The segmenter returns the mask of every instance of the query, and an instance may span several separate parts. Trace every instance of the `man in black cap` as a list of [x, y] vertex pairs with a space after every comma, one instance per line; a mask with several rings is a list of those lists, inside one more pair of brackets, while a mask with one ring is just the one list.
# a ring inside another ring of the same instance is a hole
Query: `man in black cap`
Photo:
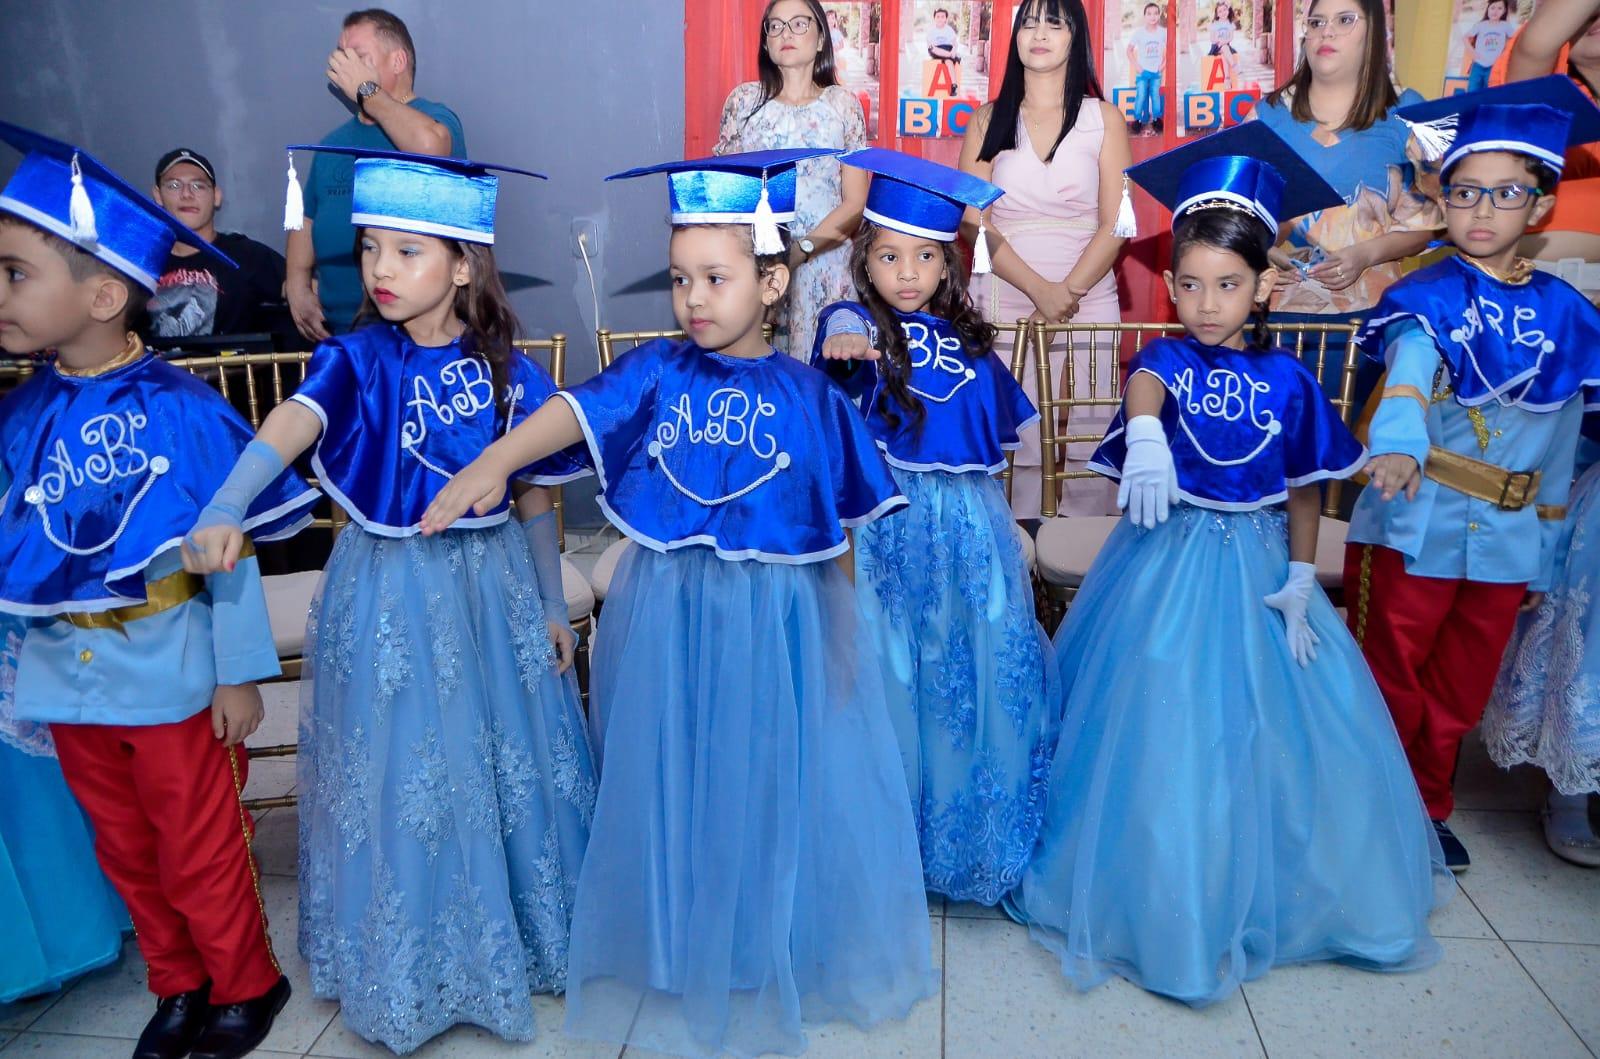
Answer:
[[179, 348], [188, 337], [258, 333], [294, 334], [284, 297], [285, 259], [274, 250], [242, 234], [217, 231], [216, 216], [224, 201], [214, 167], [204, 156], [188, 148], [177, 148], [163, 155], [155, 168], [154, 200], [239, 265], [231, 270], [201, 255], [193, 248], [178, 242], [167, 259], [154, 296], [149, 303], [151, 345], [161, 349]]

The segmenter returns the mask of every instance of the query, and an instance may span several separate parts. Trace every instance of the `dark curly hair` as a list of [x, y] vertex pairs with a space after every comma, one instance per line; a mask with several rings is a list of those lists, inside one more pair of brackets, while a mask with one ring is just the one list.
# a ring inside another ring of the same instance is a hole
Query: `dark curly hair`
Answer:
[[[883, 356], [878, 365], [890, 402], [881, 410], [887, 424], [898, 430], [902, 414], [915, 430], [920, 430], [927, 411], [909, 386], [911, 366], [906, 340], [896, 313], [870, 281], [868, 259], [879, 232], [887, 230], [869, 222], [863, 226], [853, 241], [850, 263], [853, 281], [877, 328]], [[989, 352], [997, 332], [974, 307], [969, 292], [965, 262], [954, 242], [942, 243], [945, 276], [924, 311], [947, 321], [961, 338], [963, 354], [971, 361]]]
[[[1192, 246], [1201, 245], [1240, 256], [1257, 277], [1272, 267], [1269, 253], [1274, 234], [1261, 219], [1241, 208], [1205, 208], [1180, 217], [1174, 229], [1171, 268], [1176, 273], [1182, 254]], [[1249, 338], [1250, 344], [1262, 350], [1272, 349], [1266, 304], [1257, 301], [1252, 314], [1253, 325]]]

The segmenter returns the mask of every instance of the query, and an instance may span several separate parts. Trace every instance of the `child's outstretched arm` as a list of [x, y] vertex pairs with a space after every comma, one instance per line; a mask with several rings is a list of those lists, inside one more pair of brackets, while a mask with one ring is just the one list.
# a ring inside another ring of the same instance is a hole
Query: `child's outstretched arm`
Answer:
[[255, 439], [246, 447], [226, 480], [200, 514], [194, 527], [182, 542], [181, 551], [186, 571], [204, 575], [234, 570], [244, 545], [242, 522], [252, 502], [294, 461], [314, 443], [323, 426], [314, 411], [297, 401], [288, 401], [274, 409], [267, 417]]
[[437, 494], [423, 515], [421, 529], [425, 536], [447, 530], [470, 509], [481, 515], [493, 509], [505, 495], [510, 477], [520, 469], [585, 439], [574, 409], [558, 394], [505, 436], [495, 442], [460, 472]]
[[1315, 586], [1315, 553], [1320, 520], [1321, 485], [1314, 484], [1290, 488], [1287, 504], [1289, 527], [1289, 566], [1287, 579], [1279, 591], [1266, 597], [1264, 603], [1283, 614], [1291, 654], [1303, 668], [1316, 658], [1316, 647], [1320, 640], [1307, 621], [1309, 601]]
[[1389, 337], [1388, 368], [1380, 403], [1370, 425], [1368, 447], [1372, 456], [1365, 469], [1385, 502], [1404, 492], [1407, 501], [1415, 498], [1422, 482], [1422, 471], [1431, 445], [1426, 422], [1436, 372], [1440, 363], [1439, 352], [1419, 324], [1411, 321], [1390, 325], [1399, 332]]
[[538, 591], [546, 620], [549, 637], [558, 655], [558, 672], [565, 673], [573, 665], [576, 643], [576, 637], [570, 625], [562, 571], [557, 521], [550, 489], [540, 486], [528, 486], [520, 483], [515, 487], [517, 512], [533, 558]]

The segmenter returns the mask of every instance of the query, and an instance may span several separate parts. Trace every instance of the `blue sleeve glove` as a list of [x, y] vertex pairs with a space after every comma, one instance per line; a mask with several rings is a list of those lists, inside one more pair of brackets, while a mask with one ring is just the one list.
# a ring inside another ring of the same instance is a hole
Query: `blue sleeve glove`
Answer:
[[225, 481], [199, 516], [190, 533], [215, 526], [241, 527], [251, 503], [283, 473], [286, 465], [272, 445], [253, 439], [241, 455]]
[[534, 517], [523, 524], [524, 532], [532, 553], [540, 596], [547, 621], [569, 627], [569, 614], [564, 590], [555, 511], [549, 511]]

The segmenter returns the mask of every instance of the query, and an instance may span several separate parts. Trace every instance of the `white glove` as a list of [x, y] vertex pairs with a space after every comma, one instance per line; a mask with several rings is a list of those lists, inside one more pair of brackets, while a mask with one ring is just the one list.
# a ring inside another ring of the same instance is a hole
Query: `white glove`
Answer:
[[1309, 602], [1315, 583], [1315, 566], [1311, 563], [1291, 562], [1286, 582], [1280, 590], [1266, 597], [1264, 601], [1268, 606], [1282, 613], [1286, 624], [1287, 636], [1292, 656], [1304, 668], [1316, 658], [1316, 646], [1321, 640], [1310, 627], [1306, 616]]
[[1125, 432], [1126, 451], [1117, 497], [1118, 508], [1126, 511], [1131, 522], [1148, 529], [1168, 519], [1170, 509], [1178, 500], [1178, 483], [1174, 462], [1162, 425], [1157, 417], [1149, 415], [1134, 416], [1128, 423]]

